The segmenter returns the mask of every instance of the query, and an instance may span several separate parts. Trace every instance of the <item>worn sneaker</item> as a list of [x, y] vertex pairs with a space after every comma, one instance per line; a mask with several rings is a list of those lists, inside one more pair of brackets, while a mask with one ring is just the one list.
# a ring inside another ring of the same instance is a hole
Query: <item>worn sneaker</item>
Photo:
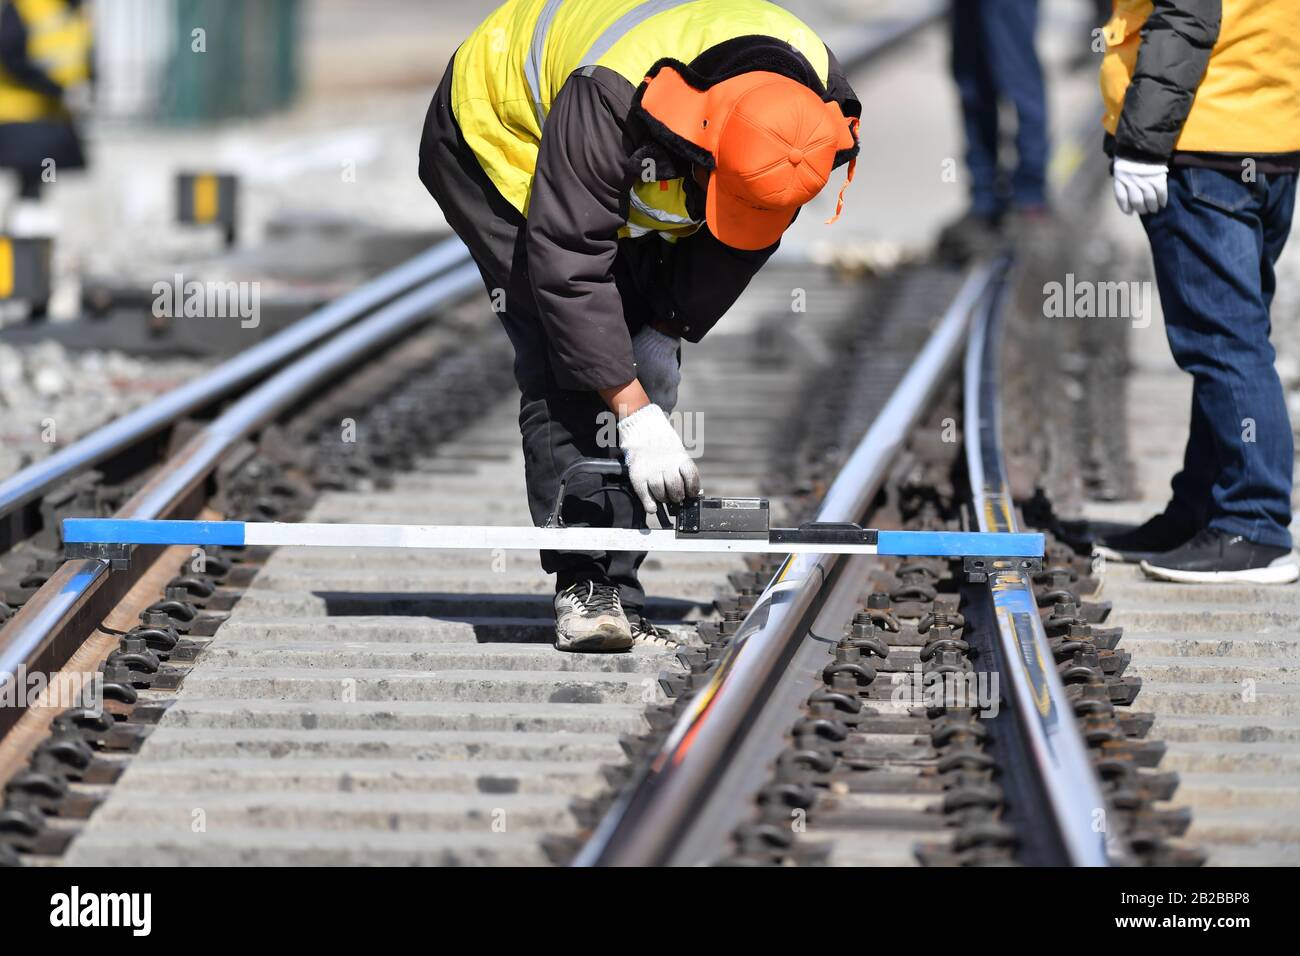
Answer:
[[1166, 554], [1188, 542], [1196, 533], [1197, 529], [1175, 521], [1162, 512], [1139, 526], [1125, 531], [1109, 533], [1096, 539], [1093, 545], [1093, 553], [1112, 561], [1134, 563]]
[[1291, 549], [1254, 543], [1244, 537], [1208, 527], [1181, 546], [1167, 553], [1141, 562], [1140, 567], [1147, 576], [1160, 580], [1187, 583], [1233, 583], [1286, 584], [1300, 580], [1300, 563]]
[[633, 638], [629, 622], [621, 605], [618, 589], [614, 586], [589, 582], [579, 582], [557, 593], [555, 600], [556, 622], [556, 648], [563, 651], [584, 652], [605, 652], [628, 650], [632, 645]]

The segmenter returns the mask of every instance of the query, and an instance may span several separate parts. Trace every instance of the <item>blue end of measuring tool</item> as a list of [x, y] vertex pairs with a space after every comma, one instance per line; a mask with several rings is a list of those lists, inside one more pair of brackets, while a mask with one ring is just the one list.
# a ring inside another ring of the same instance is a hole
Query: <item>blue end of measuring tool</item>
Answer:
[[938, 532], [930, 531], [901, 531], [879, 530], [876, 552], [881, 555], [967, 557], [1043, 557], [1045, 544], [1042, 533]]
[[242, 546], [245, 542], [245, 522], [168, 520], [67, 518], [63, 520], [63, 539], [65, 543], [137, 544], [176, 545], [221, 545]]

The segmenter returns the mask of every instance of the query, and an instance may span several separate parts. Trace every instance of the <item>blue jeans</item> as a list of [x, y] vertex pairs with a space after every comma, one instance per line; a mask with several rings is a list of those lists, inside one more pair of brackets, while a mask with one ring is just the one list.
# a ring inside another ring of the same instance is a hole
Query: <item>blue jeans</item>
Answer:
[[[1045, 204], [1048, 151], [1046, 102], [1043, 76], [1034, 45], [1038, 16], [1038, 0], [954, 0], [951, 13], [952, 42], [951, 65], [962, 108], [967, 153], [966, 161], [971, 180], [971, 210], [985, 216], [1000, 216], [1009, 201], [1019, 207]], [[1014, 105], [1017, 119], [1016, 140], [1017, 164], [1007, 184], [998, 168], [999, 143], [998, 108], [1005, 100]]]
[[1243, 182], [1241, 175], [1204, 168], [1172, 167], [1168, 178], [1168, 207], [1142, 218], [1150, 242], [1168, 339], [1177, 365], [1194, 377], [1190, 432], [1182, 469], [1172, 482], [1173, 497], [1166, 513], [1185, 523], [1215, 528], [1266, 545], [1290, 547], [1293, 438], [1282, 384], [1274, 366], [1269, 309], [1275, 289], [1274, 267], [1289, 234], [1296, 192], [1296, 175], [1257, 174], [1255, 182]]

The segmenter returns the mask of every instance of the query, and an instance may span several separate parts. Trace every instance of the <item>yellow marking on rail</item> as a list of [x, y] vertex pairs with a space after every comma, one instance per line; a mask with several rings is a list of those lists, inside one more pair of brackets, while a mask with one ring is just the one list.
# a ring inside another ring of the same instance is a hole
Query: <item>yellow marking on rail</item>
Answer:
[[7, 299], [13, 294], [14, 278], [14, 268], [12, 244], [7, 238], [0, 238], [0, 299]]
[[195, 177], [193, 188], [193, 208], [195, 223], [206, 223], [214, 221], [217, 216], [219, 204], [218, 178], [210, 174], [203, 174]]
[[[995, 612], [1000, 622], [1000, 628], [1011, 634], [1018, 648], [1025, 671], [1029, 671], [1031, 661], [1025, 654], [1025, 641], [1019, 631], [1014, 614], [1008, 608], [1000, 607]], [[1050, 690], [1045, 680], [1040, 688], [1031, 678], [1031, 695], [1040, 714], [1045, 717], [1049, 714], [1052, 706]], [[1042, 655], [1042, 650], [1030, 635], [1029, 641], [1033, 646], [1033, 658], [1037, 663], [1040, 673], [1045, 673], [1047, 665]], [[1011, 580], [1009, 576], [1002, 587], [1011, 586]], [[999, 591], [999, 585], [996, 581], [992, 590]]]

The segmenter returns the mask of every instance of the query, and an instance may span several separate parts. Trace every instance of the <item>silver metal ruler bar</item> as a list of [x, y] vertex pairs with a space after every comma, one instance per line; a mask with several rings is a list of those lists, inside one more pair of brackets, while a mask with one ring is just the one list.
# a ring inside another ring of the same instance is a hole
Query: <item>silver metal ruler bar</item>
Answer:
[[663, 529], [624, 529], [620, 528], [442, 525], [346, 524], [69, 518], [63, 521], [64, 542], [70, 556], [95, 556], [86, 549], [140, 545], [245, 545], [362, 548], [693, 552], [698, 553], [810, 553], [1008, 557], [1037, 557], [1043, 554], [1043, 535], [1034, 533], [927, 532], [856, 529], [857, 541], [836, 541], [834, 526], [821, 531], [815, 525], [797, 529], [770, 529], [774, 540], [736, 535], [708, 537]]

